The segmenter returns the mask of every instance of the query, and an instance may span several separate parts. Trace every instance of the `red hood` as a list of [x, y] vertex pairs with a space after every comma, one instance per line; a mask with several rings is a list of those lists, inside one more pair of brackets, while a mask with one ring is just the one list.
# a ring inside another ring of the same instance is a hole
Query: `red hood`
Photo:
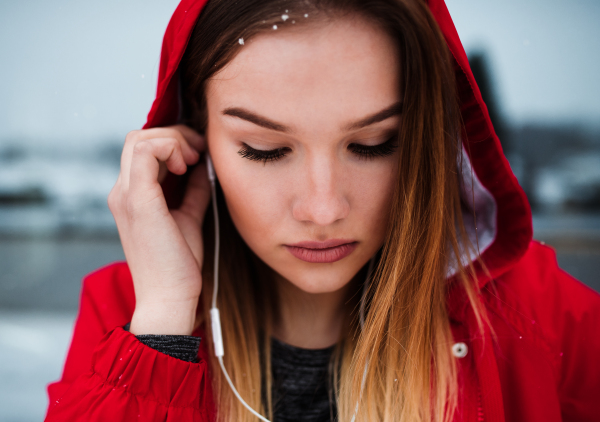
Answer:
[[[532, 235], [532, 222], [529, 204], [502, 151], [500, 143], [492, 125], [487, 109], [469, 66], [467, 57], [446, 6], [443, 0], [428, 0], [429, 7], [442, 31], [454, 59], [456, 80], [461, 103], [461, 111], [466, 130], [465, 149], [466, 158], [463, 173], [469, 171], [471, 166], [474, 171], [474, 192], [462, 192], [468, 203], [472, 203], [477, 217], [479, 244], [482, 257], [493, 278], [497, 277], [515, 264], [527, 251]], [[149, 113], [144, 128], [166, 126], [176, 123], [179, 115], [178, 80], [177, 70], [195, 23], [207, 0], [182, 0], [173, 15], [165, 33], [162, 49], [156, 98]], [[487, 281], [487, 277], [481, 277], [482, 284]], [[465, 180], [471, 180], [468, 174]]]

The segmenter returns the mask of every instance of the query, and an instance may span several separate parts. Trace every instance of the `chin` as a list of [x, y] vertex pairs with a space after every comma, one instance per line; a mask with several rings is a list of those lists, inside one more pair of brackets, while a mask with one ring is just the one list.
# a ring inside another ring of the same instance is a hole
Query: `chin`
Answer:
[[316, 269], [307, 270], [305, 269], [292, 274], [285, 274], [279, 273], [292, 285], [306, 293], [313, 294], [323, 294], [336, 292], [346, 286], [352, 279], [354, 275], [345, 271], [341, 272], [335, 272], [325, 269], [320, 270]]

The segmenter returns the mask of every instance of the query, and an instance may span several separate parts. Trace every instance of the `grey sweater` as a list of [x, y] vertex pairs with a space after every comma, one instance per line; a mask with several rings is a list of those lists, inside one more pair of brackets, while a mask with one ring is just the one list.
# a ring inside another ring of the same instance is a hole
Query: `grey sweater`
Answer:
[[[274, 408], [274, 415], [273, 422], [290, 422], [294, 421], [311, 422], [334, 422], [337, 417], [337, 409], [331, 390], [331, 381], [329, 368], [334, 346], [324, 349], [309, 350], [296, 347], [283, 343], [273, 338], [271, 342], [271, 360], [273, 379], [272, 395]], [[141, 335], [135, 337], [142, 343], [160, 352], [179, 359], [190, 362], [197, 362], [199, 346], [201, 341], [199, 337], [175, 335]], [[129, 323], [124, 328], [128, 331]]]

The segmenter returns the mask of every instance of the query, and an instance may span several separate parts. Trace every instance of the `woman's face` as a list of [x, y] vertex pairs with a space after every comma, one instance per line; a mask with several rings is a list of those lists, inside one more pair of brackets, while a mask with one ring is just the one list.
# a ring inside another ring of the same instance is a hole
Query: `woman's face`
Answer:
[[344, 19], [271, 31], [249, 39], [234, 59], [208, 82], [206, 91], [208, 112], [207, 138], [212, 159], [234, 224], [249, 247], [271, 268], [301, 290], [311, 293], [334, 292], [347, 284], [383, 244], [397, 172], [396, 136], [400, 122], [399, 65], [395, 45], [387, 35], [372, 24], [360, 19]]

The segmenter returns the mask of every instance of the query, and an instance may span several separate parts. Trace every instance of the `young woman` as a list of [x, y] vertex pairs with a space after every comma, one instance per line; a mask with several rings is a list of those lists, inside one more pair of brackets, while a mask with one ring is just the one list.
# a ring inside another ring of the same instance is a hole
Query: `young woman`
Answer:
[[423, 421], [600, 421], [600, 372], [600, 297], [559, 269], [552, 249], [532, 240], [530, 208], [502, 152], [443, 0], [182, 0], [164, 37], [157, 95], [144, 130], [131, 132], [125, 140], [119, 179], [109, 197], [127, 260], [91, 273], [84, 281], [80, 311], [62, 380], [49, 386], [48, 421]]

